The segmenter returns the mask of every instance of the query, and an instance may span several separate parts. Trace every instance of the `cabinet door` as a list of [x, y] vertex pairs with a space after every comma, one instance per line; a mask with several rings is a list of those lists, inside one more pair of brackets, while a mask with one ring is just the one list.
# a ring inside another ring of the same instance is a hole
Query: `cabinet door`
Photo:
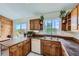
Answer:
[[78, 32], [79, 30], [79, 4], [78, 6]]
[[1, 18], [0, 16], [1, 20], [0, 18], [1, 22], [1, 28], [2, 26], [1, 30], [1, 34], [4, 38], [8, 36], [6, 35], [12, 35], [13, 31], [13, 21], [9, 20], [6, 20], [6, 18], [2, 16]]
[[10, 47], [9, 50], [9, 55], [12, 56], [19, 56], [19, 52], [17, 46], [17, 45]]
[[40, 30], [41, 29], [40, 20], [41, 19], [33, 19], [31, 20], [30, 21], [30, 30]]
[[26, 53], [27, 55], [30, 51], [30, 42], [27, 42], [26, 47], [27, 47], [27, 51]]
[[19, 56], [22, 56], [23, 54], [23, 43], [19, 43], [18, 46]]
[[54, 56], [61, 56], [62, 55], [62, 51], [60, 42], [51, 41], [53, 42], [50, 44], [52, 44], [51, 47], [51, 55]]
[[77, 29], [77, 8], [75, 8], [71, 13], [71, 29], [72, 31], [76, 31]]
[[34, 30], [34, 20], [30, 20], [30, 30]]
[[31, 50], [31, 41], [29, 39], [28, 46], [28, 54]]
[[35, 30], [40, 30], [40, 20], [34, 20], [34, 24]]
[[30, 40], [26, 40], [23, 44], [23, 55], [27, 55], [31, 50], [30, 45]]
[[27, 51], [27, 47], [28, 49], [27, 45], [26, 40], [23, 44], [23, 55], [26, 55]]
[[45, 40], [41, 40], [41, 53], [46, 56], [50, 56], [51, 46], [51, 41]]
[[44, 45], [43, 48], [43, 55], [48, 56], [50, 56], [50, 52], [51, 48], [49, 45]]

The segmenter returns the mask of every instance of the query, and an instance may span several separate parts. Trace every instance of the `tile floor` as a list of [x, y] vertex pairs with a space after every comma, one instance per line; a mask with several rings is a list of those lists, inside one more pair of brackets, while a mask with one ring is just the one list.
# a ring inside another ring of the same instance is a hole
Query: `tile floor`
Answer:
[[26, 56], [43, 56], [38, 54], [31, 52]]

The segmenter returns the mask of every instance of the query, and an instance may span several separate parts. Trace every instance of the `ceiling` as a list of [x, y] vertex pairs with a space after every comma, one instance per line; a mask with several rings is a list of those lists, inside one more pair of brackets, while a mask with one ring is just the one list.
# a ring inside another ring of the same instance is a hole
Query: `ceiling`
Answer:
[[59, 11], [63, 9], [68, 10], [72, 9], [76, 4], [74, 3], [0, 3], [0, 15], [7, 16], [5, 17], [16, 19], [24, 17], [29, 17], [43, 15], [47, 15], [48, 16], [49, 15], [50, 17], [50, 14], [54, 16], [55, 14], [55, 16], [58, 15], [57, 12], [59, 13]]

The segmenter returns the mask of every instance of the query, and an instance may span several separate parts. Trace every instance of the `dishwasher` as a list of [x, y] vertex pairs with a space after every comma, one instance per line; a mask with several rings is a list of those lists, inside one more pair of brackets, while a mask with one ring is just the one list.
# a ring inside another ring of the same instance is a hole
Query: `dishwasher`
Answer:
[[41, 50], [40, 52], [41, 49], [40, 44], [41, 46], [40, 41], [40, 39], [35, 39], [37, 38], [31, 40], [31, 46], [32, 52], [34, 52], [40, 54], [41, 54]]

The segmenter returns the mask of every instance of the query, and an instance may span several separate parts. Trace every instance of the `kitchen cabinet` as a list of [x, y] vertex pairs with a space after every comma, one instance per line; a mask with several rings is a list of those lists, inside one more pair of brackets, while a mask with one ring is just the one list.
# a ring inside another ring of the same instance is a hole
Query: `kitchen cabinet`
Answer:
[[45, 40], [41, 40], [41, 54], [46, 56], [50, 56], [51, 55], [50, 51], [51, 53], [51, 41]]
[[23, 54], [23, 49], [22, 51], [23, 47], [23, 43], [19, 43], [18, 46], [19, 56], [22, 56]]
[[24, 56], [28, 54], [31, 50], [31, 41], [32, 40], [28, 39], [24, 41], [14, 45], [10, 47], [9, 48], [9, 55], [12, 56]]
[[62, 54], [62, 50], [60, 42], [54, 41], [45, 40], [41, 40], [41, 54], [47, 56], [61, 56]]
[[9, 55], [12, 56], [19, 56], [19, 51], [17, 45], [12, 46], [9, 50]]
[[71, 13], [71, 31], [74, 31], [78, 29], [77, 26], [78, 22], [77, 24], [77, 8], [73, 9], [73, 11]]
[[23, 51], [23, 55], [27, 55], [31, 50], [31, 40], [27, 40], [29, 41], [25, 41], [24, 44]]
[[71, 31], [71, 14], [72, 13], [68, 12], [65, 17], [62, 18], [62, 30], [67, 31]]
[[51, 55], [56, 56], [61, 56], [62, 54], [62, 50], [60, 42], [54, 41], [52, 41], [51, 44]]
[[34, 28], [34, 20], [30, 20], [30, 30], [33, 30]]
[[65, 17], [63, 17], [61, 22], [62, 24], [62, 30], [67, 31], [79, 31], [79, 3], [77, 6], [67, 13]]
[[78, 7], [78, 32], [79, 30], [79, 5]]
[[36, 20], [34, 20], [34, 29], [36, 30], [40, 30], [40, 19]]
[[0, 30], [1, 32], [1, 36], [3, 37], [7, 37], [8, 35], [12, 35], [13, 33], [13, 20], [10, 19], [0, 15], [1, 28]]
[[42, 30], [43, 28], [43, 21], [42, 21], [39, 19], [31, 19], [30, 22], [30, 30]]

